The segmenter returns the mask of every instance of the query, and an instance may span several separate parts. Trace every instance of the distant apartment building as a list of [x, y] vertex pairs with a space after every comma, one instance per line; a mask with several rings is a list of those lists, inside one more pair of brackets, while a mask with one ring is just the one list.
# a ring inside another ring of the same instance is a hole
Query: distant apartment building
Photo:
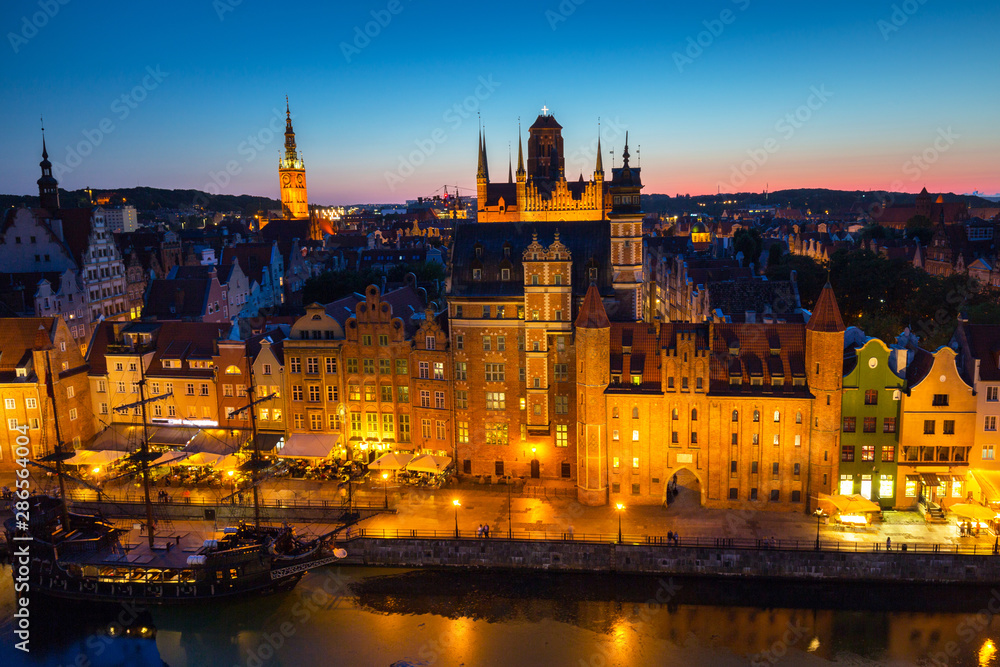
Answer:
[[135, 232], [138, 227], [137, 211], [133, 206], [129, 205], [118, 207], [104, 207], [105, 220], [112, 233], [128, 233]]

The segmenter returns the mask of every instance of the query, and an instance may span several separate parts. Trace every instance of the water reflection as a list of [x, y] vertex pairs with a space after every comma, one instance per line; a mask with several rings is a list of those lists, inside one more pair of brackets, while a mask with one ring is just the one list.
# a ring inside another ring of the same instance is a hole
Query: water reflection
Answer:
[[0, 587], [1, 664], [63, 665], [242, 665], [246, 666], [326, 664], [365, 665], [605, 665], [684, 664], [740, 665], [909, 664], [999, 666], [1000, 623], [988, 609], [1000, 609], [1000, 593], [984, 589], [843, 585], [794, 586], [733, 581], [539, 573], [478, 573], [325, 568], [308, 574], [294, 591], [285, 595], [217, 603], [195, 608], [155, 608], [135, 614], [125, 604], [104, 608], [59, 603], [53, 608], [35, 607], [31, 659], [13, 652], [11, 638], [12, 591], [8, 570]]

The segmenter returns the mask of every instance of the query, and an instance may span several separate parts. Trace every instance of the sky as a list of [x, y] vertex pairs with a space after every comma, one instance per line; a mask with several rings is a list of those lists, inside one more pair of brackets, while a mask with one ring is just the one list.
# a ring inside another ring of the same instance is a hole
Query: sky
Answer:
[[277, 159], [283, 144], [285, 95], [290, 101], [297, 141], [305, 162], [311, 204], [395, 203], [448, 190], [474, 196], [479, 122], [484, 123], [493, 180], [507, 176], [508, 145], [516, 158], [519, 117], [524, 135], [544, 105], [563, 127], [568, 178], [592, 177], [599, 132], [606, 169], [620, 158], [627, 131], [633, 166], [641, 160], [645, 194], [702, 194], [806, 188], [1000, 193], [1000, 39], [1000, 2], [952, 0], [766, 2], [762, 0], [608, 3], [595, 0], [510, 0], [500, 3], [371, 0], [283, 3], [254, 0], [178, 0], [168, 3], [65, 0], [6, 0], [0, 10], [0, 89], [4, 93], [0, 111], [0, 193], [36, 195], [41, 143], [40, 116], [56, 177], [64, 189], [152, 186], [278, 197]]

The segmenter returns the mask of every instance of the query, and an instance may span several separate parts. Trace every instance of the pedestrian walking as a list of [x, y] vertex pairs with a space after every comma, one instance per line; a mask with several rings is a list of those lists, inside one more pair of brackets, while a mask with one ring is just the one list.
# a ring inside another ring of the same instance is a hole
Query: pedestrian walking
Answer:
[[887, 537], [886, 544], [886, 550], [889, 551], [891, 550], [891, 537]]
[[673, 543], [674, 536], [674, 532], [672, 531], [668, 531], [667, 538], [668, 545]]
[[679, 546], [679, 532], [674, 532], [674, 544], [675, 546]]
[[489, 538], [490, 534], [490, 528], [488, 524], [484, 524], [484, 536], [485, 538]]
[[480, 524], [477, 528], [477, 537], [480, 538], [483, 536], [483, 526], [484, 525]]

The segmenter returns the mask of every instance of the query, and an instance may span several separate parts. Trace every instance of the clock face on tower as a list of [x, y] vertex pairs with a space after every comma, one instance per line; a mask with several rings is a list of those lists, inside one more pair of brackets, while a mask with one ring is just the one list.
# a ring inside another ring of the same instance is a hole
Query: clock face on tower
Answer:
[[297, 174], [296, 177], [296, 184], [299, 188], [304, 186], [304, 176], [301, 174]]
[[291, 175], [286, 173], [287, 174], [283, 174], [281, 179], [282, 185], [286, 186], [290, 185], [291, 181]]

